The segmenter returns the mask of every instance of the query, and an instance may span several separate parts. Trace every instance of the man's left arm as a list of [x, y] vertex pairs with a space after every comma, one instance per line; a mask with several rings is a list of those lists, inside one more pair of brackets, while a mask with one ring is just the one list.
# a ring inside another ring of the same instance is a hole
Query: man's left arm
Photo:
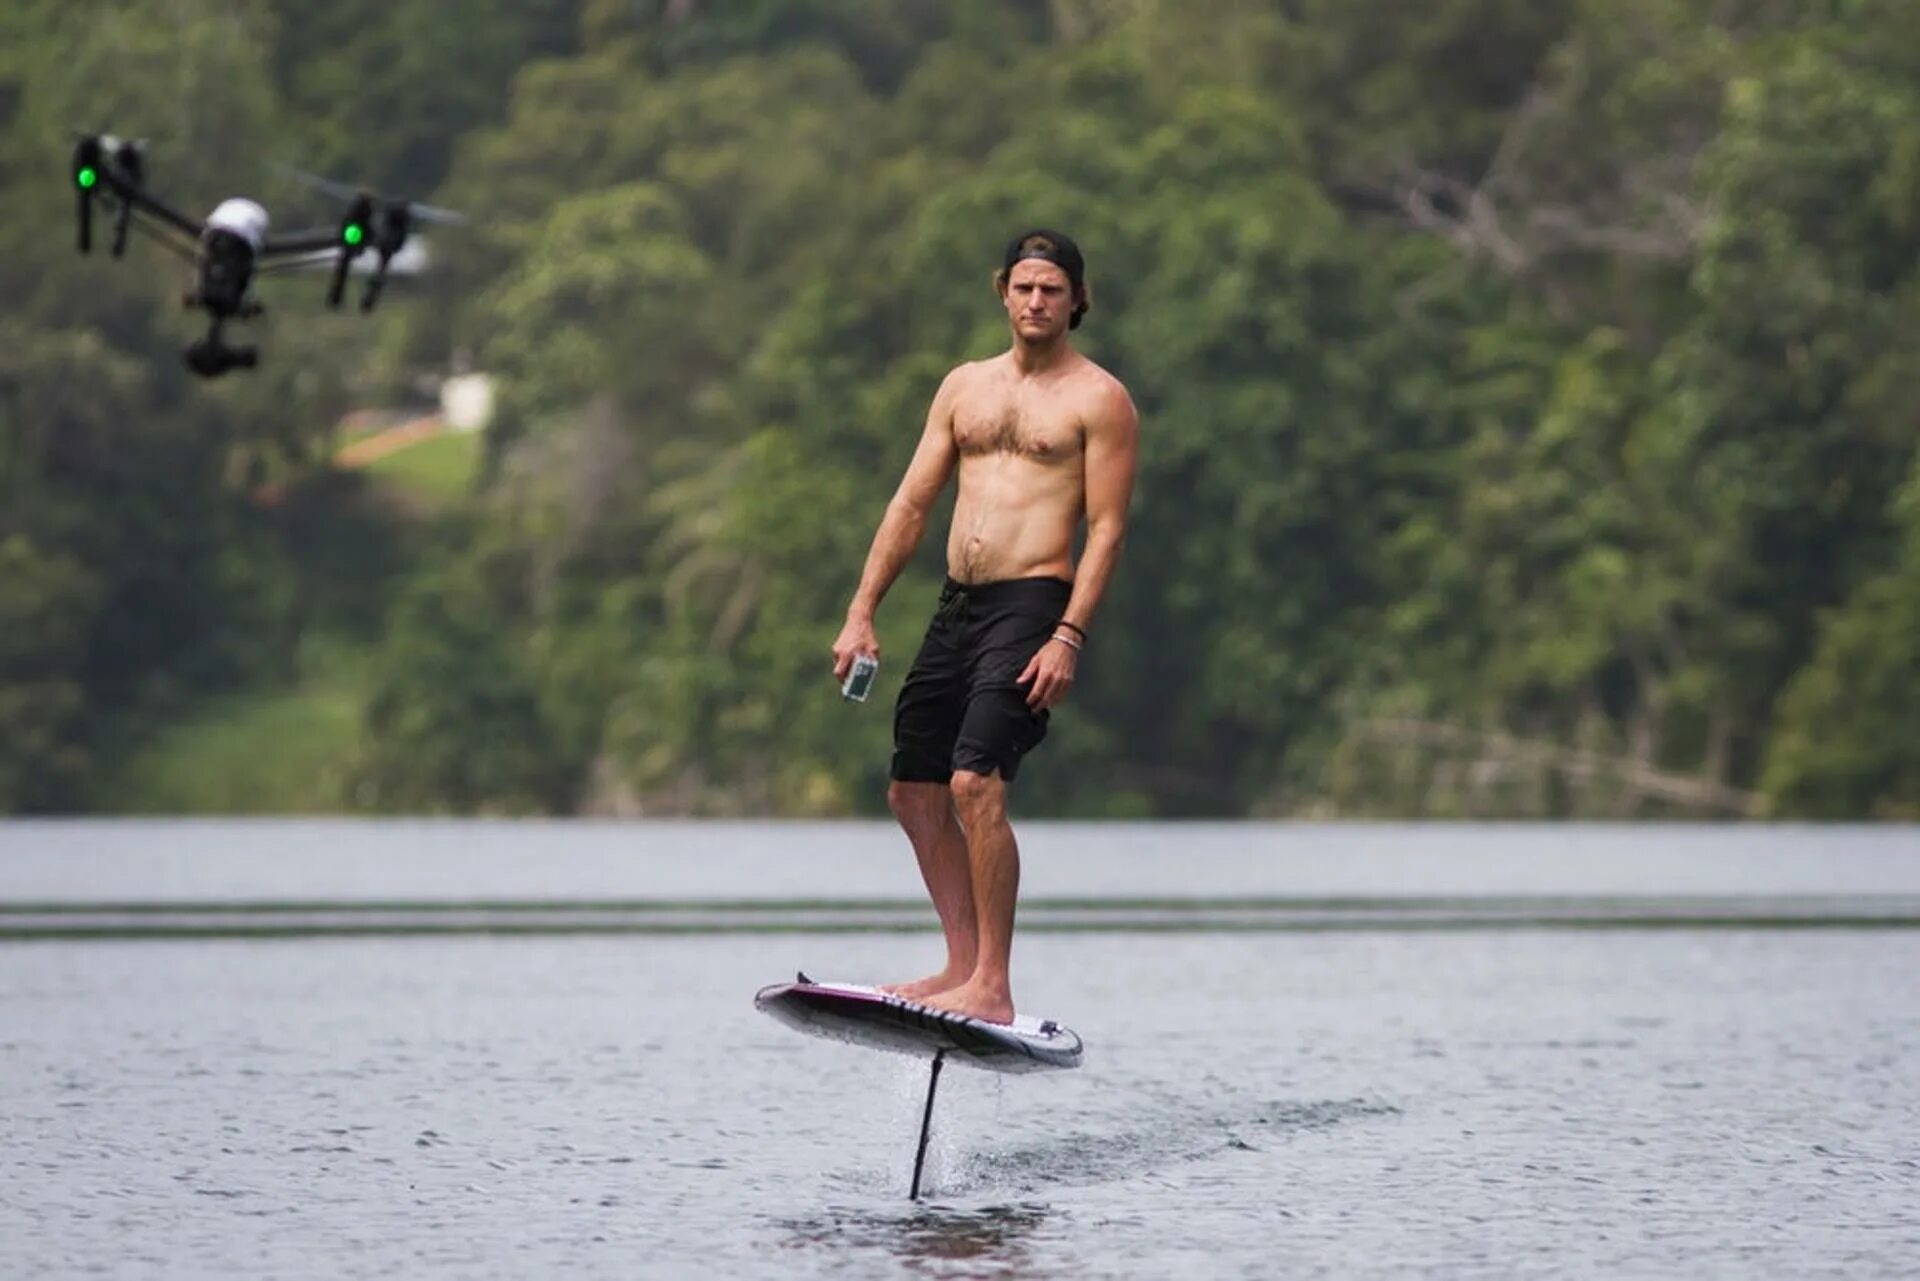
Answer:
[[1100, 413], [1088, 422], [1085, 450], [1085, 469], [1087, 534], [1070, 599], [1062, 620], [1083, 638], [1111, 577], [1124, 539], [1138, 455], [1138, 414], [1125, 389], [1116, 382], [1104, 398]]
[[1074, 681], [1081, 645], [1086, 642], [1088, 626], [1113, 572], [1124, 537], [1137, 459], [1138, 414], [1125, 390], [1116, 382], [1103, 394], [1099, 408], [1087, 421], [1084, 466], [1087, 535], [1068, 604], [1052, 638], [1032, 657], [1018, 682], [1029, 687], [1026, 702], [1037, 711], [1060, 703]]

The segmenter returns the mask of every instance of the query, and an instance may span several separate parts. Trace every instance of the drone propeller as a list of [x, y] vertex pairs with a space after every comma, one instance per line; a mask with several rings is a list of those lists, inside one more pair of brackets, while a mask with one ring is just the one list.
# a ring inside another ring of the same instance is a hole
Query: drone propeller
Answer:
[[464, 225], [466, 220], [465, 215], [460, 212], [415, 201], [406, 202], [413, 217], [428, 222], [444, 225], [455, 226]]
[[73, 152], [72, 174], [77, 194], [78, 246], [81, 253], [91, 252], [92, 204], [104, 185], [115, 198], [114, 233], [110, 251], [114, 257], [123, 256], [135, 203], [128, 193], [140, 193], [145, 183], [145, 140], [120, 139], [112, 135], [80, 133]]
[[360, 311], [371, 311], [379, 299], [392, 260], [407, 242], [415, 220], [455, 226], [464, 222], [464, 216], [455, 211], [413, 201], [380, 196], [364, 188], [356, 188], [292, 166], [276, 166], [300, 183], [348, 204], [339, 226], [339, 238], [327, 300], [329, 307], [338, 307], [343, 297], [345, 279], [354, 261], [364, 252], [372, 252], [376, 259], [361, 299]]
[[304, 185], [342, 201], [354, 201], [364, 196], [372, 198], [383, 204], [403, 204], [409, 209], [411, 216], [421, 221], [460, 226], [466, 218], [457, 211], [434, 206], [418, 201], [401, 198], [384, 197], [366, 188], [351, 186], [293, 166], [279, 165], [279, 169]]
[[304, 185], [344, 201], [352, 201], [363, 195], [371, 194], [362, 189], [349, 186], [293, 166], [276, 163], [273, 167], [292, 177]]

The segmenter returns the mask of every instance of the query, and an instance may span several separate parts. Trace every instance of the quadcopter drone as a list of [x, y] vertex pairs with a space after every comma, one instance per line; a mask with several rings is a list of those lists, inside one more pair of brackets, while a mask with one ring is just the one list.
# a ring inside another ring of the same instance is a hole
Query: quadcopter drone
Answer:
[[202, 223], [195, 221], [146, 190], [145, 142], [99, 134], [81, 136], [73, 151], [72, 178], [77, 192], [78, 248], [82, 254], [91, 252], [93, 203], [101, 200], [113, 216], [111, 254], [122, 256], [130, 228], [136, 228], [192, 263], [198, 273], [196, 285], [182, 297], [184, 307], [205, 309], [211, 319], [208, 334], [185, 349], [185, 364], [200, 377], [214, 378], [232, 369], [256, 366], [257, 347], [227, 345], [222, 334], [227, 321], [256, 318], [264, 309], [251, 290], [256, 274], [332, 266], [327, 305], [336, 309], [342, 301], [348, 272], [364, 253], [374, 257], [360, 301], [361, 312], [372, 311], [391, 271], [407, 269], [394, 261], [408, 245], [414, 221], [459, 222], [458, 214], [409, 201], [389, 199], [295, 171], [297, 177], [347, 202], [338, 224], [271, 236], [267, 209], [249, 198], [229, 198], [219, 203]]

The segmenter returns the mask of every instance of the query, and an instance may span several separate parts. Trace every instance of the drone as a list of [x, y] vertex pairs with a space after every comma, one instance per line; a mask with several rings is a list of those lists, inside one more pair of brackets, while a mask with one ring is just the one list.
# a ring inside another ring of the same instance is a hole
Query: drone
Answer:
[[148, 191], [145, 141], [122, 139], [109, 134], [84, 134], [74, 146], [71, 177], [77, 194], [78, 248], [83, 255], [92, 252], [94, 202], [112, 215], [111, 256], [122, 257], [130, 230], [137, 229], [190, 262], [197, 271], [196, 285], [182, 296], [183, 307], [204, 310], [211, 320], [207, 334], [184, 350], [185, 364], [204, 379], [257, 365], [257, 347], [227, 344], [222, 334], [227, 323], [259, 317], [264, 307], [252, 293], [256, 274], [331, 267], [327, 306], [338, 309], [344, 297], [347, 275], [364, 253], [374, 257], [358, 305], [363, 314], [374, 309], [391, 271], [408, 271], [403, 249], [419, 249], [417, 238], [409, 245], [415, 220], [455, 223], [463, 220], [451, 211], [347, 187], [295, 170], [294, 175], [346, 203], [338, 224], [271, 236], [268, 210], [255, 200], [237, 197], [222, 200], [201, 223]]

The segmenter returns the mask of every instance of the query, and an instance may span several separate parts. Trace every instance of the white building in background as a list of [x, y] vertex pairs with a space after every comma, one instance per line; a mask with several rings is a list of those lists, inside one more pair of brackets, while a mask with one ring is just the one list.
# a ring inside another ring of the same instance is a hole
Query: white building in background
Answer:
[[490, 376], [482, 373], [466, 373], [450, 376], [442, 382], [439, 395], [442, 419], [449, 430], [457, 432], [472, 432], [484, 429], [491, 418], [495, 402], [494, 382]]

